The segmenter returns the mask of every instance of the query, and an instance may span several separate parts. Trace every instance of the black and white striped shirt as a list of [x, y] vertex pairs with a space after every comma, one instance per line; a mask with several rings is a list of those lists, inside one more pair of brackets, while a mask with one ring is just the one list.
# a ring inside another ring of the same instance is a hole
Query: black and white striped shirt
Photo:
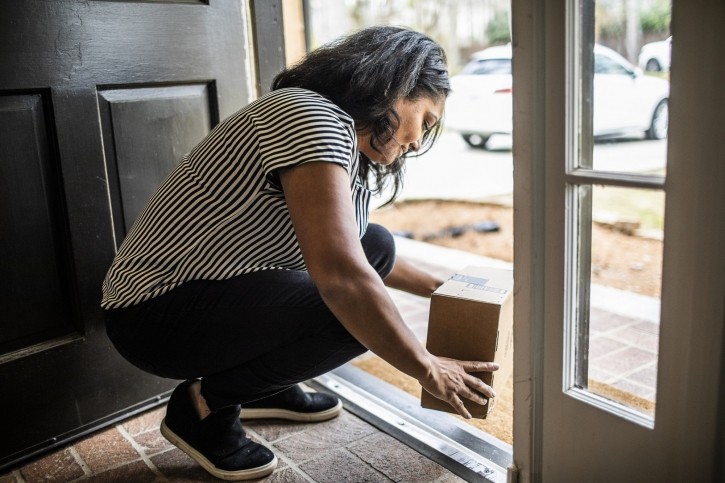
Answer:
[[343, 166], [348, 173], [360, 237], [367, 228], [370, 193], [359, 175], [359, 158], [353, 120], [337, 106], [314, 92], [297, 88], [276, 90], [256, 100], [221, 123], [183, 159], [161, 185], [148, 202], [120, 247], [103, 283], [102, 307], [106, 309], [128, 307], [163, 294], [187, 281], [200, 279], [221, 280], [256, 271], [270, 269], [306, 270], [293, 228], [278, 175], [278, 169], [313, 162], [329, 162]]

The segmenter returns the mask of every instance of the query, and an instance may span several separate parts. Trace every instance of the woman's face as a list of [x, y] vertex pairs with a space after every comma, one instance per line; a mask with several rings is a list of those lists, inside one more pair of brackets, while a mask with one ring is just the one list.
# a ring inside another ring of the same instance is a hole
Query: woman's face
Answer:
[[400, 119], [400, 124], [393, 136], [387, 143], [379, 147], [379, 152], [370, 145], [371, 137], [370, 133], [358, 133], [358, 149], [372, 161], [382, 165], [390, 165], [399, 157], [409, 151], [418, 151], [424, 133], [438, 122], [442, 116], [445, 103], [445, 99], [420, 98], [415, 100], [401, 99], [394, 104], [394, 108]]

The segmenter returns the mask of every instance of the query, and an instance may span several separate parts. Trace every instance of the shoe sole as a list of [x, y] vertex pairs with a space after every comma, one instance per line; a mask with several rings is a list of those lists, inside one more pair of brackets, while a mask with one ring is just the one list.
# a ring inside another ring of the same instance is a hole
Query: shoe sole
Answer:
[[341, 412], [343, 407], [342, 401], [338, 401], [337, 405], [327, 410], [310, 413], [305, 413], [282, 409], [266, 408], [241, 408], [240, 419], [244, 420], [259, 419], [280, 419], [299, 422], [319, 422], [328, 420], [338, 416]]
[[174, 445], [192, 458], [208, 472], [212, 475], [223, 480], [234, 481], [238, 481], [256, 479], [269, 475], [274, 471], [278, 463], [278, 459], [275, 455], [273, 460], [264, 466], [242, 470], [235, 471], [219, 469], [210, 461], [167, 427], [164, 419], [161, 424], [160, 431], [163, 436]]

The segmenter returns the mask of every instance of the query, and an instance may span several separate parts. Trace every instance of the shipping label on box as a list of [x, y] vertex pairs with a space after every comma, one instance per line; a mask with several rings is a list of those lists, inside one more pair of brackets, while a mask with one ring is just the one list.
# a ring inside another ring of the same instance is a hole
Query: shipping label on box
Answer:
[[[501, 394], [512, 371], [513, 356], [513, 272], [509, 269], [478, 267], [468, 267], [454, 275], [436, 290], [431, 298], [426, 348], [434, 355], [467, 361], [497, 362], [500, 366], [499, 370], [492, 373], [486, 372], [472, 373], [494, 389], [495, 394]], [[461, 398], [473, 418], [485, 418], [493, 408], [495, 400], [489, 400], [486, 405], [477, 404], [465, 398]], [[446, 402], [438, 399], [423, 390], [421, 397], [422, 407], [455, 413], [454, 409]]]

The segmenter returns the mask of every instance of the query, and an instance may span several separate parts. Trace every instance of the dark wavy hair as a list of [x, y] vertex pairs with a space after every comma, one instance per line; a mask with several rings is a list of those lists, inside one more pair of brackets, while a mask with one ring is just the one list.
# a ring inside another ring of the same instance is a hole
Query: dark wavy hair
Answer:
[[[450, 91], [445, 53], [439, 44], [424, 34], [403, 27], [377, 26], [364, 29], [329, 43], [309, 53], [302, 61], [278, 74], [273, 80], [272, 90], [290, 87], [304, 88], [323, 95], [345, 111], [354, 119], [357, 132], [370, 132], [372, 149], [377, 150], [390, 140], [399, 126], [400, 118], [393, 106], [400, 99], [414, 100], [422, 98], [445, 99]], [[424, 133], [418, 153], [399, 156], [390, 166], [380, 166], [361, 154], [361, 178], [374, 192], [381, 193], [392, 180], [393, 192], [386, 205], [393, 202], [402, 189], [405, 157], [422, 155], [434, 144], [441, 132], [441, 121]]]

